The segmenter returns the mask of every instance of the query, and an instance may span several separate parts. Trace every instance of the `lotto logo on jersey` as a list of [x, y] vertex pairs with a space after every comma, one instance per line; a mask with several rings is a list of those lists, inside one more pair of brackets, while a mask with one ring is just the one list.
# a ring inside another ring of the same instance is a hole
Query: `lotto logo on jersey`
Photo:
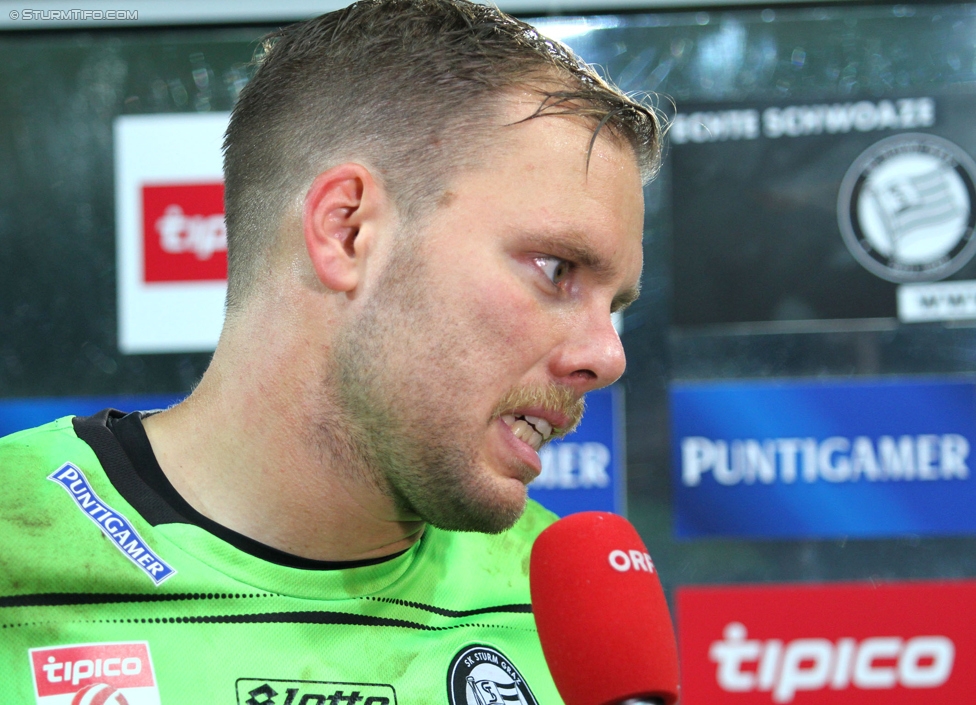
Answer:
[[227, 278], [227, 244], [223, 198], [224, 188], [222, 182], [172, 185], [142, 186], [143, 225], [144, 282], [173, 282], [210, 280], [221, 281]]
[[147, 642], [97, 643], [29, 649], [37, 705], [161, 705]]
[[237, 682], [237, 705], [398, 705], [394, 687], [386, 684], [328, 682], [316, 681], [239, 678]]
[[885, 705], [968, 702], [976, 688], [976, 618], [971, 607], [976, 598], [976, 581], [953, 582], [710, 588], [680, 588], [678, 595], [678, 617], [683, 683], [682, 705], [776, 705], [784, 702], [799, 705]]

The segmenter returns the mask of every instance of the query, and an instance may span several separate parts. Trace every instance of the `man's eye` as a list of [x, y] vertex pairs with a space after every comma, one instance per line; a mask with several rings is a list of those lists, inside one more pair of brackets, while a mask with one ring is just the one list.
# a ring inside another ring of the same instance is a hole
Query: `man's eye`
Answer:
[[551, 256], [541, 256], [535, 258], [535, 262], [542, 270], [552, 283], [557, 285], [568, 276], [571, 270], [571, 263], [565, 260]]

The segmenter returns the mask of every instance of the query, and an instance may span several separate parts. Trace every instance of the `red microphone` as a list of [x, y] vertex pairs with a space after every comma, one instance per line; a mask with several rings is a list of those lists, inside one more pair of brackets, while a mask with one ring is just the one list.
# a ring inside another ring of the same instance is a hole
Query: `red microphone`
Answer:
[[625, 518], [605, 512], [585, 512], [564, 517], [543, 531], [536, 540], [531, 553], [530, 582], [532, 605], [542, 649], [554, 681], [566, 705], [616, 705], [646, 703], [672, 705], [678, 700], [679, 682], [676, 641], [665, 597], [655, 568], [635, 528]]

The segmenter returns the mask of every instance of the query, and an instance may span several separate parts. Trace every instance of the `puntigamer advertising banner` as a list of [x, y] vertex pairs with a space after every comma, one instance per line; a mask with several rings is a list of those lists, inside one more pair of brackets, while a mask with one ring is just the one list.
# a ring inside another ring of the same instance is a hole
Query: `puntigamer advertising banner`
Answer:
[[722, 382], [674, 383], [669, 390], [670, 401], [675, 534], [680, 537], [728, 536], [783, 539], [846, 537], [950, 536], [976, 534], [976, 481], [971, 470], [976, 439], [976, 383], [967, 379], [937, 378], [902, 378], [831, 381]]
[[582, 422], [572, 434], [543, 446], [540, 452], [542, 472], [528, 487], [529, 496], [560, 516], [582, 511], [606, 511], [624, 514], [626, 493], [623, 427], [624, 423], [623, 392], [619, 387], [613, 386], [586, 394], [586, 410]]

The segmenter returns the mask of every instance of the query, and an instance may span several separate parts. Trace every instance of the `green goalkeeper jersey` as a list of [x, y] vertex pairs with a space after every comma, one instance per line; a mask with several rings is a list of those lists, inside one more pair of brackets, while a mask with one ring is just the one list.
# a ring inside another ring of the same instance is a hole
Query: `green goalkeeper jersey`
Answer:
[[528, 570], [531, 542], [556, 517], [531, 501], [519, 523], [500, 535], [448, 532], [428, 526], [420, 542], [392, 558], [354, 563], [324, 563], [284, 554], [214, 523], [193, 510], [172, 488], [155, 461], [139, 415], [107, 411], [90, 418], [65, 418], [0, 440], [0, 470], [5, 494], [0, 506], [0, 689], [3, 702], [48, 705], [383, 705], [547, 705], [561, 703], [544, 661], [529, 603]]

